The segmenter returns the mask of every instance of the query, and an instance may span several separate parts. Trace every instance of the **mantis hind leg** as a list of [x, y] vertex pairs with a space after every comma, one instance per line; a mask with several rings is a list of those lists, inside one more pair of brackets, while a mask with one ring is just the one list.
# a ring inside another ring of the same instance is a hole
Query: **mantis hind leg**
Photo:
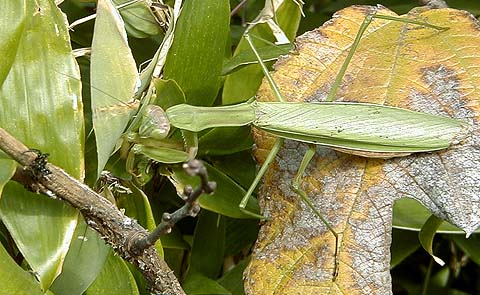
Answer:
[[312, 201], [301, 187], [301, 183], [303, 175], [308, 165], [315, 154], [316, 150], [316, 145], [310, 145], [302, 160], [302, 161], [295, 177], [291, 185], [292, 190], [310, 207], [316, 216], [318, 216], [330, 232], [331, 232], [335, 239], [334, 262], [334, 268], [332, 274], [332, 281], [335, 281], [338, 274], [339, 262], [338, 258], [339, 250], [339, 234], [335, 231], [333, 227], [329, 222], [315, 206]]

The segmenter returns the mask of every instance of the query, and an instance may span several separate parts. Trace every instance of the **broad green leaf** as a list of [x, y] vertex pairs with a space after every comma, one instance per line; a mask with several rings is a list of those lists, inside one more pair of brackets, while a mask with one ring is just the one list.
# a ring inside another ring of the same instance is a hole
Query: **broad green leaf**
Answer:
[[197, 223], [195, 229], [189, 263], [189, 269], [187, 275], [193, 272], [198, 272], [207, 277], [215, 280], [219, 276], [221, 268], [222, 268], [225, 248], [225, 217], [222, 216], [210, 211], [202, 210], [199, 214]]
[[[225, 105], [246, 101], [255, 95], [261, 83], [263, 76], [262, 68], [258, 65], [248, 65], [234, 72], [227, 76], [224, 84], [222, 96], [222, 103]], [[275, 16], [274, 20], [278, 22], [279, 26], [290, 40], [293, 40], [297, 31], [301, 16], [301, 8], [295, 1], [289, 0], [272, 1], [267, 0], [265, 6], [269, 6], [273, 2], [274, 9], [273, 13]], [[259, 42], [258, 40], [267, 40], [271, 42], [276, 41], [269, 27], [265, 24], [259, 24], [250, 30], [250, 35], [254, 37], [254, 42], [259, 48], [265, 45], [264, 41]], [[243, 55], [250, 55], [251, 49], [246, 40], [242, 38], [235, 51], [233, 59]]]
[[125, 295], [140, 295], [134, 278], [128, 267], [121, 257], [116, 255], [112, 250], [106, 261], [102, 271], [90, 287], [86, 290], [85, 295], [96, 295], [100, 294], [105, 295], [116, 295], [120, 294]]
[[182, 285], [185, 291], [188, 295], [230, 295], [232, 294], [221, 285], [214, 280], [205, 276], [199, 272], [193, 270], [185, 279], [183, 285]]
[[[138, 2], [122, 7], [119, 12], [125, 22], [125, 27], [127, 32], [132, 36], [138, 38], [144, 38], [149, 36], [154, 35], [160, 34], [161, 29], [154, 16], [147, 2], [143, 1], [138, 1]], [[128, 0], [113, 0], [116, 6], [130, 2], [132, 2]]]
[[163, 248], [174, 249], [188, 250], [190, 247], [188, 243], [183, 239], [182, 234], [178, 228], [174, 227], [170, 233], [165, 235], [161, 237], [161, 243], [163, 247]]
[[91, 98], [93, 122], [97, 146], [98, 161], [97, 172], [98, 177], [103, 169], [136, 108], [132, 98], [135, 92], [136, 85], [139, 79], [134, 60], [128, 44], [123, 22], [115, 8], [109, 0], [99, 0], [97, 8], [97, 14], [92, 45], [90, 74], [91, 80]]
[[391, 256], [390, 267], [392, 269], [399, 264], [406, 258], [420, 247], [418, 240], [418, 233], [413, 231], [393, 229], [392, 234]]
[[[476, 65], [480, 60], [479, 52], [471, 50], [480, 44], [479, 24], [467, 12], [445, 9], [425, 11], [417, 8], [406, 16], [450, 29], [442, 31], [423, 26], [387, 20], [374, 20], [361, 40], [337, 94], [337, 101], [382, 104], [460, 119], [468, 125], [466, 136], [440, 152], [415, 154], [408, 157], [383, 160], [352, 156], [318, 147], [317, 152], [302, 178], [301, 186], [322, 214], [340, 236], [338, 277], [332, 283], [335, 241], [333, 235], [309, 207], [300, 202], [289, 186], [297, 171], [307, 146], [288, 140], [272, 165], [276, 169], [267, 173], [262, 191], [265, 216], [270, 218], [260, 232], [251, 265], [246, 273], [246, 294], [274, 294], [276, 290], [282, 290], [282, 294], [390, 294], [391, 290], [389, 268], [393, 201], [403, 197], [416, 199], [435, 215], [450, 222], [470, 234], [479, 226], [480, 196], [478, 165], [480, 158], [478, 153], [479, 119], [477, 104], [479, 93], [472, 83], [480, 74]], [[389, 10], [377, 7], [353, 7], [341, 11], [322, 27], [297, 38], [297, 53], [277, 64], [273, 77], [287, 101], [320, 102], [324, 100], [350, 48], [359, 26], [365, 18], [365, 14], [375, 12], [379, 15], [394, 15]], [[272, 145], [272, 138], [258, 133], [257, 140], [257, 157], [261, 160]], [[261, 100], [274, 101], [271, 89], [266, 83], [257, 94]]]
[[81, 295], [90, 285], [100, 273], [109, 254], [111, 249], [100, 237], [98, 233], [94, 231], [86, 225], [85, 221], [81, 217], [81, 221], [78, 223], [73, 236], [71, 245], [67, 254], [63, 265], [62, 272], [56, 279], [50, 289], [57, 295]]
[[70, 245], [77, 222], [77, 213], [73, 209], [63, 202], [58, 200], [53, 200], [45, 196], [26, 192], [22, 186], [11, 181], [5, 188], [0, 204], [0, 215], [3, 222], [12, 236], [17, 246], [36, 275], [41, 284], [43, 290], [47, 289], [61, 272], [64, 260]]
[[175, 0], [173, 4], [173, 8], [168, 8], [168, 13], [170, 16], [170, 20], [168, 24], [168, 28], [162, 41], [160, 46], [146, 68], [140, 73], [141, 85], [139, 90], [139, 94], [145, 91], [150, 85], [151, 78], [154, 77], [158, 78], [162, 73], [166, 60], [169, 51], [173, 43], [174, 38], [176, 29], [176, 25], [181, 11], [182, 0]]
[[[414, 199], [404, 198], [405, 199], [400, 199], [395, 202], [393, 210], [393, 227], [400, 229], [408, 230], [413, 231], [419, 231], [431, 215], [431, 212], [427, 209], [420, 203]], [[465, 232], [453, 225], [447, 222], [443, 222], [438, 229], [437, 233], [465, 234]]]
[[[1, 105], [0, 126], [15, 136], [28, 146], [39, 149], [50, 154], [49, 160], [59, 165], [75, 177], [80, 177], [83, 172], [83, 116], [78, 67], [71, 53], [65, 16], [49, 1], [40, 1], [34, 2], [26, 1], [21, 12], [15, 13], [6, 6], [0, 17], [2, 28], [10, 28], [15, 24], [21, 27], [11, 31], [11, 35], [5, 35], [10, 29], [2, 30], [3, 36], [0, 43], [0, 47], [10, 52], [4, 56], [0, 65], [0, 72], [8, 73], [3, 82], [0, 95]], [[31, 50], [31, 43], [50, 48], [45, 54], [39, 54]], [[5, 5], [19, 6], [18, 1], [6, 1]], [[65, 78], [69, 76], [77, 78], [77, 80]], [[43, 13], [35, 13], [40, 9]], [[11, 45], [13, 39], [15, 46]]]
[[[209, 178], [217, 183], [217, 189], [212, 195], [202, 195], [199, 200], [199, 203], [202, 208], [227, 216], [235, 218], [251, 218], [251, 216], [246, 214], [240, 210], [238, 206], [242, 198], [245, 194], [245, 190], [233, 181], [227, 176], [216, 169], [207, 163], [204, 163], [209, 174]], [[172, 176], [169, 177], [176, 187], [179, 194], [183, 192], [184, 186], [188, 184], [195, 188], [201, 181], [197, 177], [190, 177], [179, 167], [174, 167]], [[251, 212], [258, 213], [259, 211], [258, 203], [255, 199], [251, 198], [247, 205], [246, 209]]]
[[238, 254], [243, 250], [247, 248], [254, 243], [258, 235], [259, 225], [259, 220], [251, 219], [241, 219], [227, 218], [225, 228], [225, 256], [234, 256]]
[[224, 173], [230, 176], [233, 180], [239, 184], [244, 187], [249, 187], [255, 177], [255, 171], [256, 163], [253, 158], [250, 150], [242, 152], [224, 156], [211, 158], [211, 163], [215, 168]]
[[28, 26], [25, 10], [24, 3], [17, 1], [4, 1], [2, 9], [2, 16], [0, 19], [0, 24], [2, 28], [0, 32], [0, 40], [2, 40], [0, 44], [0, 54], [2, 57], [2, 62], [0, 66], [0, 86], [2, 86], [12, 66], [14, 66], [15, 58], [17, 51], [22, 45], [22, 39], [21, 37], [26, 26]]
[[199, 139], [199, 149], [198, 154], [201, 155], [217, 156], [222, 155], [228, 155], [234, 153], [251, 149], [253, 145], [253, 141], [251, 137], [251, 128], [225, 127], [220, 128], [215, 128], [202, 135]]
[[212, 105], [219, 89], [223, 60], [219, 57], [224, 56], [228, 36], [229, 14], [229, 0], [191, 0], [185, 2], [176, 27], [174, 40], [166, 61], [164, 72], [164, 76], [166, 80], [170, 79], [175, 80], [184, 92], [188, 103], [196, 105]]
[[21, 268], [10, 256], [4, 248], [0, 242], [0, 284], [2, 287], [2, 293], [5, 294], [28, 295], [43, 295], [44, 293], [41, 289], [39, 284], [31, 273]]
[[231, 292], [232, 295], [245, 295], [243, 284], [243, 273], [245, 269], [249, 262], [249, 259], [244, 259], [237, 264], [230, 270], [224, 274], [221, 278], [217, 280], [217, 282]]
[[183, 265], [184, 261], [186, 258], [186, 253], [184, 249], [170, 249], [166, 248], [165, 250], [164, 248], [164, 258], [165, 260], [169, 266], [174, 272], [177, 277], [179, 277], [183, 271]]
[[[73, 176], [81, 180], [83, 176], [84, 165], [83, 158], [83, 143], [84, 139], [83, 114], [79, 80], [69, 79], [65, 77], [79, 77], [78, 67], [72, 55], [65, 16], [58, 10], [53, 1], [4, 1], [4, 6], [0, 13], [0, 24], [2, 28], [0, 46], [4, 62], [0, 63], [0, 70], [2, 82], [0, 92], [0, 126], [8, 131], [28, 146], [50, 154], [49, 161], [60, 166]], [[16, 244], [40, 282], [42, 289], [46, 290], [60, 272], [77, 221], [77, 212], [62, 202], [27, 192], [22, 186], [9, 184], [4, 189], [0, 205], [0, 217], [14, 239]], [[38, 48], [47, 50], [32, 50], [32, 43]]]

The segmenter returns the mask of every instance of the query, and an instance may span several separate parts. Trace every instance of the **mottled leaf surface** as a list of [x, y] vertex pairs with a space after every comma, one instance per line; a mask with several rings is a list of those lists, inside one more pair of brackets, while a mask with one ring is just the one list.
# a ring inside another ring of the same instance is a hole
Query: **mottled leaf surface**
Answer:
[[[425, 153], [387, 160], [362, 158], [319, 147], [303, 178], [302, 186], [316, 205], [340, 235], [339, 272], [336, 282], [332, 281], [334, 261], [334, 239], [323, 223], [289, 188], [307, 146], [295, 142], [287, 141], [265, 179], [261, 194], [264, 215], [271, 218], [262, 228], [250, 265], [246, 272], [246, 294], [392, 294], [389, 268], [393, 201], [403, 197], [414, 198], [439, 217], [470, 233], [480, 225], [480, 218], [479, 127], [478, 80], [480, 76], [478, 47], [480, 43], [479, 25], [473, 17], [466, 12], [453, 10], [413, 10], [407, 17], [450, 28], [445, 32], [421, 26], [383, 20], [374, 20], [360, 43], [337, 95], [337, 101], [367, 102], [394, 106], [461, 119], [469, 125], [468, 131], [448, 149], [437, 153]], [[274, 77], [287, 100], [318, 102], [324, 100], [367, 12], [388, 15], [394, 14], [383, 8], [352, 7], [339, 12], [321, 28], [305, 34], [297, 39], [297, 54], [278, 61]], [[257, 132], [257, 157], [262, 161], [274, 139]], [[258, 94], [262, 100], [274, 100], [270, 89], [265, 82]]]

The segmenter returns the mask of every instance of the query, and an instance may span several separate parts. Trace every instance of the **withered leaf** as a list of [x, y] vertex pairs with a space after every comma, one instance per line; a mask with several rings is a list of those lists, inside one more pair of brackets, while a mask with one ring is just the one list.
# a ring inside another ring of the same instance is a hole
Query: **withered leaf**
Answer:
[[[463, 229], [469, 235], [480, 225], [480, 186], [479, 103], [480, 57], [478, 52], [480, 37], [478, 22], [467, 12], [449, 9], [429, 10], [415, 9], [406, 16], [450, 29], [443, 31], [394, 21], [374, 20], [360, 43], [337, 95], [337, 101], [367, 102], [394, 106], [461, 119], [469, 124], [468, 134], [448, 149], [437, 153], [424, 153], [390, 160], [372, 159], [349, 155], [319, 147], [303, 178], [303, 188], [340, 235], [339, 273], [336, 281], [332, 281], [334, 262], [334, 239], [321, 220], [289, 189], [307, 146], [288, 140], [265, 178], [260, 194], [264, 214], [271, 219], [264, 224], [255, 248], [251, 264], [247, 270], [245, 287], [247, 294], [392, 294], [389, 269], [392, 216], [392, 207], [395, 200], [405, 197], [414, 198], [436, 215]], [[382, 15], [395, 15], [383, 7], [364, 7], [356, 6], [341, 11], [321, 27], [297, 38], [297, 53], [278, 61], [273, 75], [287, 101], [320, 102], [324, 100], [366, 14], [375, 12]], [[258, 149], [256, 155], [261, 161], [272, 145], [273, 138], [259, 131], [256, 135]], [[275, 100], [266, 82], [259, 91], [259, 99], [267, 101]]]

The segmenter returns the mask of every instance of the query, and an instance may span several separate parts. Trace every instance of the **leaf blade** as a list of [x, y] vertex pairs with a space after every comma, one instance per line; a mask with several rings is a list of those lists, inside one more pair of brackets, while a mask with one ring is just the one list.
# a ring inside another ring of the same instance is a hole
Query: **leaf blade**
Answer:
[[171, 79], [176, 81], [185, 94], [188, 103], [196, 105], [212, 105], [215, 99], [220, 86], [220, 78], [223, 60], [218, 56], [223, 56], [227, 45], [229, 17], [229, 1], [223, 0], [192, 0], [185, 3], [177, 23], [174, 40], [167, 57], [164, 69], [165, 80]]
[[110, 0], [100, 0], [98, 4], [92, 47], [90, 74], [91, 78], [91, 97], [93, 126], [96, 137], [98, 161], [97, 170], [97, 179], [103, 169], [128, 123], [136, 109], [135, 105], [131, 100], [134, 94], [137, 82], [139, 79], [134, 60], [128, 44], [123, 22]]

